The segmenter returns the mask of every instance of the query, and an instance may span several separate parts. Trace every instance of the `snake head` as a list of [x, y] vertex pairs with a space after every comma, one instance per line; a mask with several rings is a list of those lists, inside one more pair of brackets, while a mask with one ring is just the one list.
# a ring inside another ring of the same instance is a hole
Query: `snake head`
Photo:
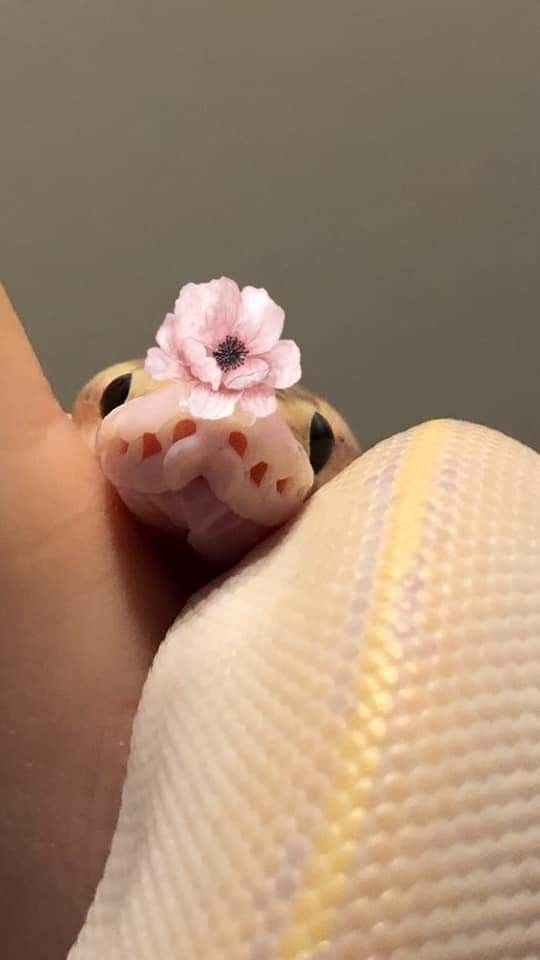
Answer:
[[360, 451], [349, 426], [332, 406], [300, 386], [277, 392], [278, 407], [275, 413], [251, 423], [241, 411], [220, 420], [196, 419], [188, 411], [186, 385], [153, 380], [145, 371], [141, 359], [112, 366], [92, 379], [79, 393], [73, 409], [73, 419], [97, 456], [104, 473], [128, 508], [142, 521], [172, 533], [182, 534], [197, 552], [220, 563], [235, 561], [271, 531], [294, 516], [308, 497], [354, 459]]

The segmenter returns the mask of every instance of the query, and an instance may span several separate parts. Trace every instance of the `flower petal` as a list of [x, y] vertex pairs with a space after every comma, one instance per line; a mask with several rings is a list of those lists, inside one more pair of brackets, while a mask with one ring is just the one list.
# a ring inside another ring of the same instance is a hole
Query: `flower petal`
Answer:
[[241, 304], [237, 322], [234, 332], [247, 346], [251, 355], [265, 353], [271, 349], [280, 338], [283, 328], [285, 315], [283, 309], [272, 300], [265, 289], [246, 286], [241, 293]]
[[291, 386], [300, 380], [301, 376], [300, 351], [294, 340], [280, 340], [263, 358], [270, 366], [270, 371], [266, 382], [273, 387], [283, 389]]
[[181, 334], [180, 340], [186, 337], [192, 337], [203, 342], [207, 331], [207, 316], [212, 313], [215, 301], [215, 296], [209, 284], [205, 283], [198, 284], [188, 283], [182, 287], [175, 303], [174, 311]]
[[197, 384], [191, 392], [188, 403], [190, 411], [194, 417], [210, 419], [220, 419], [229, 416], [233, 413], [238, 397], [234, 392], [221, 390], [214, 392], [208, 384]]
[[216, 293], [216, 308], [212, 326], [213, 338], [213, 343], [216, 347], [223, 339], [235, 329], [241, 306], [241, 295], [238, 285], [231, 279], [223, 277], [218, 280], [211, 281], [211, 285]]
[[218, 343], [234, 329], [240, 306], [240, 292], [237, 284], [231, 279], [223, 277], [206, 283], [195, 284], [190, 282], [182, 288], [175, 304], [175, 314], [177, 315], [182, 338], [191, 337], [203, 343], [209, 350], [213, 350]]
[[251, 387], [263, 382], [269, 374], [270, 366], [264, 359], [256, 357], [249, 357], [242, 366], [236, 369], [228, 371], [223, 378], [224, 387], [234, 390], [243, 390]]
[[213, 390], [217, 390], [221, 383], [223, 378], [223, 374], [216, 361], [213, 357], [206, 357], [200, 362], [189, 365], [194, 379], [200, 380], [201, 382], [210, 384]]
[[159, 380], [175, 380], [186, 381], [191, 379], [189, 371], [177, 356], [170, 355], [163, 350], [157, 347], [153, 347], [148, 350], [145, 362], [144, 369], [147, 374], [154, 379]]
[[184, 359], [189, 366], [204, 361], [208, 354], [205, 345], [196, 339], [190, 338], [184, 338], [182, 345], [182, 351]]
[[254, 387], [243, 392], [240, 399], [240, 406], [249, 414], [256, 418], [266, 417], [275, 412], [277, 405], [276, 397], [272, 389], [263, 384]]
[[179, 321], [174, 313], [168, 313], [165, 318], [156, 335], [156, 340], [158, 344], [164, 351], [172, 356], [179, 351], [180, 339]]

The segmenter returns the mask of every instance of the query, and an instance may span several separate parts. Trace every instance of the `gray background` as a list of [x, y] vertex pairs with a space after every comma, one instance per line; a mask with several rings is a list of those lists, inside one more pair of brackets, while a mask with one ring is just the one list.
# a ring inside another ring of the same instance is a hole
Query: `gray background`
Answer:
[[24, 319], [39, 355], [63, 402], [68, 404], [80, 383], [104, 365], [144, 351], [182, 283], [227, 274], [244, 284], [264, 285], [287, 312], [287, 330], [303, 347], [305, 380], [343, 407], [365, 445], [423, 419], [448, 415], [491, 424], [540, 448], [538, 368], [540, 299], [538, 248], [540, 224], [540, 2], [532, 0], [153, 0], [0, 0], [1, 274]]

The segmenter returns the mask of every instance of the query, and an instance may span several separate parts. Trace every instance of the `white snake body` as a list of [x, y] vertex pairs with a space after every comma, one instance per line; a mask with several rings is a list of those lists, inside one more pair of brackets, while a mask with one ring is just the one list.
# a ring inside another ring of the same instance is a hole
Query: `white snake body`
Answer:
[[170, 631], [155, 660], [137, 713], [121, 812], [104, 876], [71, 960], [540, 960], [540, 461], [535, 452], [484, 427], [439, 420], [391, 438], [357, 459], [310, 499], [296, 521], [253, 552], [239, 568], [195, 598]]

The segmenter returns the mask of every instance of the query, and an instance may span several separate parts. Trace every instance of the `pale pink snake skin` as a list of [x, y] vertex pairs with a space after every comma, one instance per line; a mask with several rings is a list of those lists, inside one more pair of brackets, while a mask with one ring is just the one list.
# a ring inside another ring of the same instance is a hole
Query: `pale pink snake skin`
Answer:
[[534, 451], [485, 427], [437, 420], [382, 442], [314, 495], [296, 521], [249, 557], [240, 568], [195, 599], [173, 627], [156, 657], [137, 715], [121, 812], [105, 874], [70, 960], [532, 960], [540, 957], [540, 562], [539, 458]]

